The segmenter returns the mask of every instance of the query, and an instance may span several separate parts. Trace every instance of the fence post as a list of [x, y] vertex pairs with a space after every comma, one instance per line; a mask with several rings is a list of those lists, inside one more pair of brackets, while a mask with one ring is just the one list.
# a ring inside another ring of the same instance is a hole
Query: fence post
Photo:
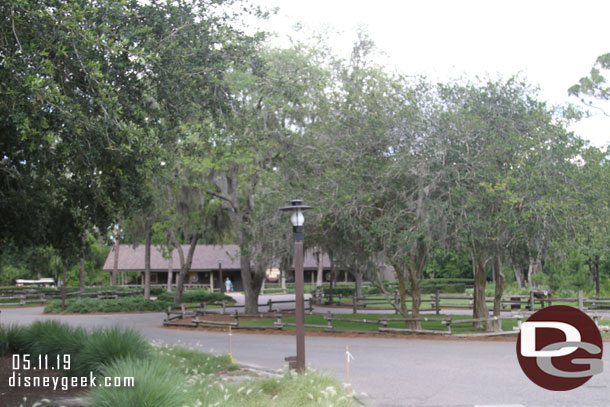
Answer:
[[225, 300], [222, 300], [222, 309], [221, 314], [223, 314], [224, 315], [226, 310], [225, 307], [226, 307], [226, 303]]
[[353, 314], [357, 314], [357, 295], [355, 291], [354, 290], [353, 299]]
[[326, 318], [328, 327], [325, 329], [331, 330], [333, 329], [332, 320], [331, 321], [332, 315], [330, 311], [328, 311], [326, 316], [324, 317]]
[[309, 313], [312, 314], [313, 312], [313, 298], [311, 297], [308, 299], [309, 303]]
[[439, 315], [440, 313], [440, 303], [439, 292], [438, 287], [435, 292], [435, 307], [436, 315]]
[[282, 316], [281, 310], [276, 316], [277, 317], [276, 324], [281, 329], [283, 329]]
[[530, 294], [529, 303], [530, 303], [529, 305], [530, 311], [534, 312], [534, 306], [535, 308], [534, 299], [534, 292], [532, 291], [530, 291], [529, 296]]
[[579, 290], [578, 295], [578, 306], [579, 310], [583, 310], [584, 308], [584, 304], [583, 291], [581, 290]]
[[273, 302], [270, 298], [268, 301], [268, 305], [269, 309], [268, 312], [273, 312], [273, 307], [272, 309], [273, 303]]

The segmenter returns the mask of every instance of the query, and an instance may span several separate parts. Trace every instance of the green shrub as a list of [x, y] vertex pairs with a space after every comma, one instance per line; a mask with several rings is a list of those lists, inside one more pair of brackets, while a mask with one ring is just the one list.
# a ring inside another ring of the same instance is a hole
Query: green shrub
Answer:
[[[71, 313], [111, 312], [157, 311], [160, 311], [165, 309], [173, 303], [159, 299], [155, 300], [150, 300], [139, 297], [123, 297], [125, 298], [109, 299], [87, 298], [66, 300], [66, 306], [65, 311]], [[46, 313], [56, 313], [61, 312], [61, 300], [51, 300], [43, 311]]]
[[188, 393], [183, 391], [186, 378], [184, 374], [170, 367], [165, 363], [157, 359], [148, 360], [136, 359], [130, 357], [115, 361], [112, 365], [101, 367], [101, 374], [106, 377], [134, 377], [135, 387], [94, 387], [89, 394], [91, 405], [97, 407], [142, 407], [146, 406], [157, 407], [180, 407], [193, 404], [193, 397]]
[[[217, 302], [225, 300], [228, 301], [233, 301], [232, 298], [221, 293], [216, 293], [205, 290], [194, 290], [190, 291], [184, 291], [182, 295], [182, 299], [184, 303], [212, 302]], [[174, 292], [168, 292], [166, 291], [156, 297], [158, 302], [159, 300], [173, 304], [174, 298]]]
[[164, 293], [165, 292], [167, 292], [167, 288], [155, 286], [150, 288], [150, 294], [153, 296], [158, 296]]
[[97, 374], [101, 372], [102, 366], [110, 364], [117, 360], [126, 358], [137, 359], [147, 359], [151, 357], [152, 353], [152, 347], [139, 333], [131, 329], [119, 327], [114, 327], [95, 330], [88, 335], [83, 342], [79, 351], [74, 359], [73, 368], [70, 372], [71, 375], [86, 375], [90, 372]]
[[81, 328], [75, 328], [57, 321], [36, 321], [27, 328], [24, 333], [24, 340], [26, 352], [33, 356], [42, 355], [48, 355], [51, 360], [57, 355], [69, 354], [72, 358], [79, 352], [87, 335], [86, 331]]
[[19, 325], [4, 325], [0, 327], [0, 356], [4, 356], [16, 353], [26, 353], [26, 341], [25, 339], [26, 327]]

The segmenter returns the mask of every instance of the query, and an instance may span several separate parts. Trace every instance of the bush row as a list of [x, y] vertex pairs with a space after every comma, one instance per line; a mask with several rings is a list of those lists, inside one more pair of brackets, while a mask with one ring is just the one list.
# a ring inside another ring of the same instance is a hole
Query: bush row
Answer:
[[[114, 299], [82, 298], [74, 298], [66, 299], [65, 306], [65, 311], [71, 313], [113, 312], [157, 311], [161, 311], [166, 309], [170, 306], [174, 305], [174, 293], [165, 291], [158, 295], [157, 300], [151, 300], [138, 297], [126, 297]], [[183, 303], [209, 302], [222, 301], [222, 300], [233, 301], [232, 298], [220, 293], [214, 293], [203, 290], [183, 292]], [[61, 299], [50, 300], [44, 311], [46, 313], [56, 313], [61, 312]]]
[[[127, 297], [126, 298], [108, 299], [87, 298], [75, 299], [66, 299], [65, 306], [65, 312], [72, 313], [112, 312], [156, 311], [160, 311], [166, 309], [173, 302], [157, 301], [141, 298]], [[61, 312], [61, 299], [55, 299], [48, 302], [44, 310], [45, 313], [57, 313]]]
[[[61, 287], [43, 287], [21, 286], [0, 286], [0, 294], [3, 291], [33, 291], [47, 293], [61, 293]], [[98, 286], [96, 287], [86, 287], [84, 291], [88, 293], [97, 292], [108, 291], [121, 292], [140, 291], [144, 291], [141, 289], [136, 289], [128, 287], [116, 286]], [[66, 292], [77, 292], [81, 290], [77, 287], [66, 287]], [[160, 289], [161, 291], [165, 290], [161, 287], [153, 287]], [[152, 287], [151, 290], [152, 293]]]

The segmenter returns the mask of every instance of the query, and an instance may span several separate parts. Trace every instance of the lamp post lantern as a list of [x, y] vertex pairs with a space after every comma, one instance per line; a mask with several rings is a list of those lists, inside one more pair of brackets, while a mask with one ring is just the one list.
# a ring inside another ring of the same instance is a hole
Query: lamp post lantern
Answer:
[[294, 246], [295, 287], [296, 317], [296, 345], [297, 349], [296, 362], [296, 370], [300, 372], [304, 371], [305, 367], [305, 341], [304, 306], [304, 265], [303, 242], [303, 228], [304, 220], [303, 211], [312, 208], [309, 206], [303, 205], [301, 200], [291, 200], [291, 205], [281, 208], [280, 211], [292, 211], [291, 222], [293, 226]]

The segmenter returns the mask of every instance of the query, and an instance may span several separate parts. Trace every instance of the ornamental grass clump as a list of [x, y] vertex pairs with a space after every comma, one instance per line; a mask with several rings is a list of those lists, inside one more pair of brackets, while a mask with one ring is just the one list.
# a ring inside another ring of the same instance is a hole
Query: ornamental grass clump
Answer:
[[142, 360], [149, 359], [152, 355], [152, 346], [137, 332], [129, 328], [115, 327], [110, 328], [98, 329], [90, 333], [81, 345], [81, 349], [78, 353], [74, 361], [74, 366], [70, 373], [72, 375], [88, 375], [90, 371], [95, 375], [99, 374], [103, 366], [111, 364], [117, 360], [122, 359], [129, 358], [133, 360]]
[[[146, 406], [155, 407], [174, 407], [193, 406], [195, 402], [189, 392], [184, 392], [185, 375], [158, 359], [135, 359], [130, 357], [114, 361], [111, 365], [101, 367], [100, 373], [105, 377], [119, 377], [123, 379], [120, 387], [94, 387], [88, 395], [90, 405], [96, 407], [142, 407]], [[122, 387], [127, 384], [124, 379], [133, 377], [134, 387]]]
[[25, 337], [26, 328], [24, 326], [16, 325], [4, 325], [0, 327], [0, 356], [4, 356], [19, 353], [24, 353], [26, 348]]
[[72, 358], [79, 352], [87, 336], [86, 330], [80, 328], [76, 328], [57, 321], [49, 320], [51, 321], [36, 321], [26, 328], [23, 335], [24, 341], [24, 352], [33, 355], [31, 356], [44, 355], [53, 360], [56, 356], [70, 355]]

